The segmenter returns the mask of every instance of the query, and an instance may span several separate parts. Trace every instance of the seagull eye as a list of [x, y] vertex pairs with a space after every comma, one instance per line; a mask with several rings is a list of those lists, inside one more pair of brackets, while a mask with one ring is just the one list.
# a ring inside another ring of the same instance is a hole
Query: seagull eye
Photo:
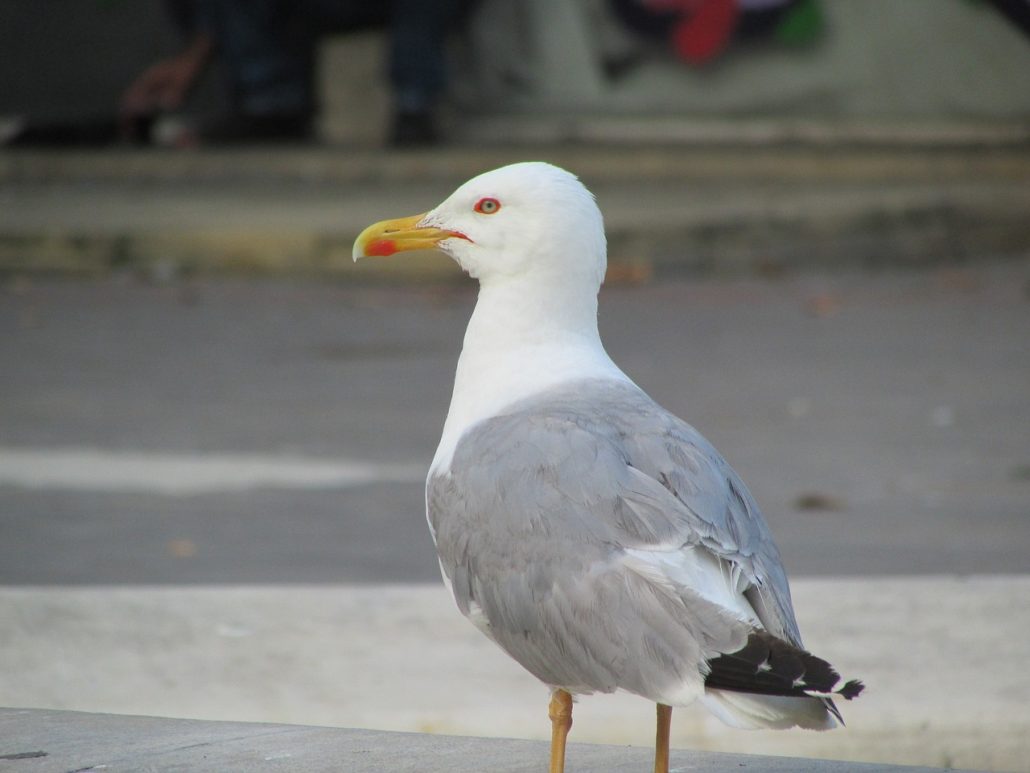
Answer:
[[501, 208], [501, 204], [497, 199], [489, 197], [480, 199], [475, 205], [474, 210], [476, 212], [489, 215], [494, 214]]

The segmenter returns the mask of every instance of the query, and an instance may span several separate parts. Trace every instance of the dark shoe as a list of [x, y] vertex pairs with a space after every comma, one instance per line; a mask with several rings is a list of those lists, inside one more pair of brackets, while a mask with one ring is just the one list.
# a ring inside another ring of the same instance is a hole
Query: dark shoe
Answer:
[[1, 138], [0, 144], [10, 147], [67, 148], [104, 147], [114, 145], [119, 139], [118, 127], [115, 119], [84, 119], [77, 121], [55, 122], [42, 122], [23, 120], [15, 123]]
[[201, 145], [292, 142], [303, 142], [312, 139], [312, 116], [308, 113], [288, 113], [259, 115], [232, 114], [200, 126], [197, 133], [197, 139]]

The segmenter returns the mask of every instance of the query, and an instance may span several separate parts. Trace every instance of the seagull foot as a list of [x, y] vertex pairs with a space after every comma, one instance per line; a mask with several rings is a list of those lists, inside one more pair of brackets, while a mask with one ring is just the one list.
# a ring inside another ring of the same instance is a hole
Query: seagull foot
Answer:
[[549, 773], [564, 773], [566, 740], [572, 724], [572, 695], [564, 690], [558, 689], [553, 692], [549, 707], [549, 715], [552, 725], [552, 737]]

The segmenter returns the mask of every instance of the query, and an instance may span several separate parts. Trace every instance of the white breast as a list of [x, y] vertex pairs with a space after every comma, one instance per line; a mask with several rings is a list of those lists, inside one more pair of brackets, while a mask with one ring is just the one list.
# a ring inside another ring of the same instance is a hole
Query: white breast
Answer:
[[459, 360], [451, 404], [440, 441], [429, 474], [447, 473], [457, 445], [463, 434], [479, 422], [502, 413], [505, 408], [521, 400], [569, 381], [587, 378], [608, 378], [631, 381], [610, 359], [597, 339], [578, 342], [558, 341], [533, 343], [519, 348], [495, 349], [465, 348]]

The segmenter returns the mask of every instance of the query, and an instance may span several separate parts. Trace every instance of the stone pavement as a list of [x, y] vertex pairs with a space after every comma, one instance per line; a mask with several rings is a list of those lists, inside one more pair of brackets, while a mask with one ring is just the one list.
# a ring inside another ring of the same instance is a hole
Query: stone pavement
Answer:
[[[336, 585], [167, 587], [0, 587], [0, 651], [3, 655], [0, 705], [210, 719], [376, 728], [399, 731], [547, 739], [546, 690], [463, 619], [440, 583], [429, 585]], [[1011, 665], [1026, 658], [1025, 634], [1030, 628], [1030, 577], [1024, 576], [794, 578], [792, 589], [807, 647], [831, 660], [846, 677], [862, 677], [869, 688], [857, 701], [838, 701], [848, 727], [821, 733], [802, 731], [743, 731], [727, 727], [697, 705], [674, 711], [672, 746], [683, 749], [999, 770], [1024, 770], [1030, 751], [1029, 676]], [[597, 695], [582, 698], [575, 710], [574, 741], [647, 746], [653, 737], [653, 705], [637, 697]]]
[[[228, 771], [303, 771], [307, 773], [370, 773], [384, 771], [410, 771], [414, 773], [510, 773], [540, 771], [545, 767], [549, 748], [544, 742], [424, 735], [282, 725], [189, 721], [143, 717], [0, 709], [0, 769], [14, 773], [84, 773], [95, 771], [106, 773], [170, 773], [177, 772], [224, 773]], [[741, 770], [762, 773], [926, 773], [932, 769], [698, 752], [672, 751], [669, 769], [674, 773], [721, 773]], [[651, 770], [652, 752], [647, 749], [571, 743], [566, 753], [568, 773], [607, 773]]]

